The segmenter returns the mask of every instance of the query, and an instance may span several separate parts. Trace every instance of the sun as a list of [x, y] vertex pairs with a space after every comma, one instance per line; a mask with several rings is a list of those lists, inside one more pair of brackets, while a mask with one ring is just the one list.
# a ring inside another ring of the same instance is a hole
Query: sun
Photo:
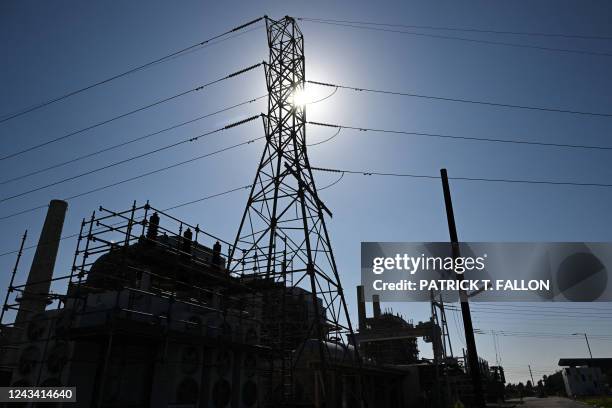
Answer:
[[293, 92], [290, 98], [290, 103], [295, 107], [303, 107], [307, 105], [310, 101], [312, 96], [310, 92], [306, 89], [302, 87], [297, 87]]

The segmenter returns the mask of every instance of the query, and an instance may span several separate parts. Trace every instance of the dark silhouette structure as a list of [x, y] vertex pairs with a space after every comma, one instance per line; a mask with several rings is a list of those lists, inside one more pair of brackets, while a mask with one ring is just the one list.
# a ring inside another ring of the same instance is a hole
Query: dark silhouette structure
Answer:
[[[358, 369], [360, 365], [359, 352], [350, 345], [353, 333], [324, 216], [332, 214], [319, 197], [308, 158], [306, 140], [306, 106], [299, 103], [299, 95], [304, 91], [305, 75], [304, 38], [294, 19], [286, 17], [277, 21], [266, 18], [269, 58], [266, 68], [266, 82], [269, 95], [268, 112], [264, 119], [266, 143], [234, 244], [230, 252], [228, 265], [231, 273], [244, 279], [265, 279], [284, 287], [303, 288], [309, 292], [314, 313], [314, 319], [303, 340], [310, 340], [318, 352], [318, 392], [323, 400], [328, 400], [328, 391], [339, 375], [360, 397]], [[277, 348], [282, 364], [277, 369], [285, 400], [290, 401], [295, 390], [295, 372], [301, 365], [302, 352], [288, 352], [285, 334], [290, 332], [290, 321], [281, 321]], [[274, 310], [282, 311], [285, 306], [282, 295]], [[345, 368], [351, 369], [342, 373]]]
[[[451, 355], [443, 301], [432, 298], [432, 319], [416, 324], [382, 309], [377, 295], [373, 300], [373, 317], [367, 318], [363, 288], [358, 288], [359, 333], [353, 331], [325, 219], [333, 215], [319, 197], [308, 158], [305, 132], [306, 108], [300, 101], [305, 81], [304, 38], [294, 19], [288, 16], [277, 21], [265, 17], [270, 60], [265, 64], [269, 111], [263, 117], [266, 141], [235, 240], [229, 242], [147, 203], [120, 212], [101, 207], [81, 223], [71, 270], [53, 274], [66, 206], [63, 201], [52, 200], [28, 278], [23, 284], [16, 279], [21, 251], [11, 277], [0, 321], [0, 385], [25, 386], [77, 386], [77, 407], [303, 407], [392, 407], [413, 406], [442, 407], [454, 402], [450, 395], [461, 396], [469, 375], [480, 375], [503, 386], [503, 370], [490, 370], [484, 360], [467, 366]], [[418, 359], [417, 337], [433, 344], [433, 360]], [[66, 293], [52, 293], [52, 285], [64, 285]], [[5, 323], [5, 312], [15, 314], [15, 322]]]

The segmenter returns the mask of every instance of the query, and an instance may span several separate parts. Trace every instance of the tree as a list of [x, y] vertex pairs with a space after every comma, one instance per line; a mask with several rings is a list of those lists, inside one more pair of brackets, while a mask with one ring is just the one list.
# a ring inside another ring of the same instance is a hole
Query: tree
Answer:
[[534, 391], [532, 382], [529, 380], [528, 380], [525, 387], [525, 394], [528, 395], [533, 395], [533, 393]]

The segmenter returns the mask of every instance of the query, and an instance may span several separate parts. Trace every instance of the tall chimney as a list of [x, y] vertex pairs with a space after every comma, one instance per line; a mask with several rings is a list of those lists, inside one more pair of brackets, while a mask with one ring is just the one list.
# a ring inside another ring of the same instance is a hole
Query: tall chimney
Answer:
[[50, 286], [58, 250], [67, 207], [67, 202], [60, 200], [51, 200], [40, 236], [30, 270], [25, 288], [20, 299], [20, 304], [15, 321], [15, 327], [31, 319], [35, 314], [43, 312], [49, 302], [48, 297]]
[[360, 331], [366, 329], [366, 310], [364, 290], [364, 285], [358, 285], [357, 288], [358, 315], [358, 322]]
[[374, 294], [376, 295], [373, 295], [373, 308], [374, 318], [376, 318], [380, 317], [381, 313], [380, 302], [380, 298], [378, 294]]

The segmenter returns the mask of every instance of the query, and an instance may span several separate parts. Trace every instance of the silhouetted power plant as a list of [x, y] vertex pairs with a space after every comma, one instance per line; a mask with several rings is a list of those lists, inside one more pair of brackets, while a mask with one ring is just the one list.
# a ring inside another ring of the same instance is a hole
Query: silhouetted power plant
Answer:
[[[480, 377], [485, 395], [492, 400], [503, 398], [503, 368], [489, 366], [475, 355], [453, 356], [442, 302], [433, 295], [431, 320], [415, 323], [389, 310], [382, 311], [378, 298], [373, 299], [373, 317], [367, 317], [363, 287], [357, 287], [358, 330], [353, 329], [324, 217], [332, 214], [319, 197], [307, 155], [305, 129], [305, 107], [291, 100], [305, 85], [304, 39], [294, 19], [288, 16], [277, 21], [265, 17], [270, 56], [265, 66], [269, 99], [267, 115], [263, 115], [266, 144], [235, 239], [229, 242], [147, 203], [119, 212], [101, 207], [82, 222], [71, 269], [53, 274], [67, 203], [56, 200], [51, 202], [27, 280], [22, 284], [17, 273], [21, 250], [8, 288], [1, 321], [2, 385], [27, 386], [76, 386], [77, 402], [66, 406], [93, 407], [254, 407], [258, 406], [375, 407], [450, 407], [458, 400], [477, 407], [480, 400], [472, 379]], [[418, 337], [432, 345], [433, 359], [419, 358]], [[59, 294], [50, 288], [66, 288]]]

